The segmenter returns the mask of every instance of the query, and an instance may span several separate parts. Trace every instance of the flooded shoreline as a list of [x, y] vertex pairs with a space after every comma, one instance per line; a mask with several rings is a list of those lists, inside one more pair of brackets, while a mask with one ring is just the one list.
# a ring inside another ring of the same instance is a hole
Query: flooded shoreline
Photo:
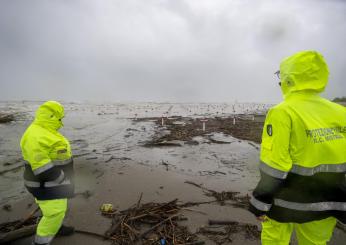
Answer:
[[[265, 105], [247, 104], [232, 105], [224, 104], [211, 105], [207, 104], [160, 104], [151, 103], [147, 104], [128, 104], [100, 105], [78, 104], [65, 104], [66, 116], [64, 120], [65, 127], [60, 131], [70, 140], [73, 150], [74, 158], [81, 158], [88, 162], [92, 160], [96, 164], [111, 164], [118, 160], [125, 161], [131, 159], [142, 165], [152, 165], [161, 166], [187, 174], [207, 174], [216, 170], [219, 164], [232, 167], [229, 160], [233, 159], [240, 164], [243, 153], [247, 151], [247, 144], [228, 135], [223, 135], [219, 133], [217, 128], [213, 128], [216, 134], [203, 137], [196, 137], [193, 142], [200, 145], [186, 145], [180, 149], [154, 149], [150, 149], [142, 147], [149, 141], [153, 140], [158, 133], [167, 130], [166, 125], [163, 129], [158, 127], [154, 117], [161, 118], [163, 114], [166, 118], [183, 115], [189, 120], [199, 122], [199, 118], [205, 118], [223, 114], [226, 118], [226, 113], [247, 111], [253, 112], [267, 107]], [[0, 186], [0, 205], [13, 200], [18, 200], [27, 192], [22, 185], [21, 167], [23, 163], [19, 144], [21, 136], [34, 117], [34, 113], [40, 102], [1, 102], [0, 110], [18, 115], [14, 121], [4, 124], [0, 124], [1, 137], [0, 142], [0, 172], [4, 172]], [[210, 143], [215, 142], [219, 139], [233, 142], [232, 146], [216, 146]], [[232, 150], [233, 158], [224, 153], [229, 152], [228, 147], [235, 148]], [[192, 125], [192, 127], [200, 127], [200, 125]], [[257, 157], [253, 153], [253, 158]], [[216, 175], [221, 174], [216, 171]]]
[[[78, 228], [103, 234], [110, 227], [110, 220], [102, 216], [98, 208], [104, 203], [112, 203], [117, 210], [127, 209], [137, 201], [139, 194], [143, 193], [142, 203], [155, 202], [169, 202], [176, 198], [182, 202], [207, 202], [215, 200], [215, 196], [221, 195], [221, 198], [236, 198], [230, 193], [237, 193], [244, 198], [255, 186], [259, 178], [258, 166], [259, 148], [258, 141], [266, 110], [270, 105], [244, 104], [217, 104], [213, 105], [203, 104], [111, 104], [107, 105], [64, 104], [66, 109], [65, 126], [61, 131], [71, 142], [74, 156], [76, 177], [76, 197], [70, 201], [70, 211], [66, 220]], [[39, 103], [0, 103], [1, 110], [21, 113], [19, 119], [6, 124], [0, 124], [1, 139], [0, 144], [0, 171], [6, 171], [1, 175], [0, 192], [0, 205], [10, 207], [0, 209], [0, 223], [7, 222], [22, 218], [35, 206], [33, 198], [29, 195], [23, 186], [20, 150], [19, 145], [20, 137], [33, 118], [35, 110]], [[261, 227], [254, 216], [246, 210], [245, 206], [232, 207], [232, 200], [226, 200], [223, 206], [217, 202], [191, 207], [198, 212], [188, 211], [181, 212], [188, 219], [181, 224], [187, 226], [190, 232], [194, 233], [207, 244], [217, 244], [210, 235], [197, 234], [202, 229], [208, 233], [208, 220], [231, 220]], [[53, 244], [83, 244], [89, 237], [79, 234], [69, 238], [57, 238]], [[259, 244], [259, 239], [249, 239], [240, 231], [231, 234], [233, 244]], [[205, 195], [206, 189], [224, 194]], [[219, 232], [220, 238], [228, 234], [222, 227]], [[96, 240], [91, 244], [110, 244], [109, 242]], [[342, 233], [336, 231], [336, 239], [344, 239]], [[203, 132], [201, 119], [208, 119]], [[234, 130], [245, 133], [245, 137], [234, 134]], [[225, 240], [223, 244], [230, 244], [231, 240]], [[25, 244], [24, 240], [13, 244]], [[188, 183], [195, 183], [199, 188]], [[232, 118], [236, 118], [235, 126]], [[162, 126], [162, 116], [165, 120]]]

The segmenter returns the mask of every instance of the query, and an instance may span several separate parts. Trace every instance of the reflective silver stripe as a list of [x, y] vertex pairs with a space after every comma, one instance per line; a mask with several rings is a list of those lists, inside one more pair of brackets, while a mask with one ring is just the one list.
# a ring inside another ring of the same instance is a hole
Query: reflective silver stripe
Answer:
[[269, 175], [276, 178], [282, 179], [286, 179], [288, 172], [286, 172], [279, 170], [273, 168], [264, 163], [265, 162], [260, 162], [260, 170]]
[[51, 161], [50, 163], [48, 163], [34, 170], [33, 171], [34, 175], [37, 175], [42, 173], [54, 167], [54, 165]]
[[[34, 174], [37, 175], [45, 171], [46, 171], [55, 166], [62, 166], [67, 165], [73, 162], [73, 158], [69, 158], [71, 159], [61, 160], [56, 160], [46, 164], [45, 165], [34, 170], [33, 171]], [[30, 166], [31, 166], [30, 163], [27, 162], [27, 161], [24, 163]]]
[[[305, 167], [294, 164], [289, 172], [304, 176], [312, 176], [317, 173], [341, 173], [345, 172], [346, 174], [346, 163], [341, 163], [343, 164], [322, 164], [312, 168]], [[287, 176], [288, 172], [281, 171], [273, 168], [269, 166], [263, 162], [261, 162], [260, 165], [260, 170], [269, 175], [276, 178], [285, 179]]]
[[40, 186], [40, 182], [37, 182], [24, 180], [24, 182], [25, 186], [35, 188], [39, 188]]
[[289, 209], [301, 211], [324, 211], [333, 210], [342, 211], [346, 211], [346, 203], [344, 202], [328, 202], [308, 203], [300, 203], [287, 201], [279, 199], [274, 199], [274, 204], [277, 206], [283, 207]]
[[61, 169], [61, 173], [58, 178], [52, 181], [46, 182], [44, 184], [45, 187], [50, 187], [60, 185], [60, 183], [64, 180], [65, 176], [63, 171]]
[[[45, 182], [43, 186], [46, 187], [55, 187], [64, 185], [68, 185], [71, 184], [70, 180], [64, 180], [64, 181], [60, 183], [54, 182]], [[33, 188], [39, 188], [40, 186], [40, 182], [28, 181], [24, 181], [25, 186]]]
[[71, 163], [72, 163], [73, 159], [72, 161], [72, 158], [68, 158], [70, 159], [62, 160], [54, 160], [52, 163], [56, 166], [60, 166], [67, 165]]
[[40, 244], [48, 244], [53, 240], [54, 236], [42, 236], [36, 235], [35, 238], [35, 243]]
[[325, 172], [332, 173], [339, 173], [346, 172], [346, 163], [341, 163], [343, 164], [322, 164], [318, 166], [311, 168], [301, 166], [294, 164], [291, 169], [290, 172], [301, 175], [306, 176], [311, 176], [317, 173]]
[[70, 180], [64, 180], [64, 181], [60, 183], [54, 182], [46, 182], [44, 183], [44, 187], [55, 187], [64, 185], [68, 185], [71, 184]]
[[[43, 187], [56, 187], [58, 186], [71, 184], [70, 180], [64, 180], [65, 176], [62, 170], [61, 173], [59, 177], [55, 180], [54, 181], [44, 182]], [[25, 180], [24, 182], [25, 186], [33, 188], [39, 188], [41, 186], [40, 183], [41, 182], [31, 181]]]
[[[51, 187], [55, 187], [64, 185], [68, 185], [71, 184], [70, 180], [64, 180], [64, 181], [60, 183], [56, 182], [45, 182], [43, 185], [43, 187], [47, 187], [47, 188]], [[40, 182], [30, 181], [25, 180], [24, 183], [25, 186], [33, 188], [40, 188]]]
[[250, 203], [259, 210], [264, 211], [269, 211], [272, 205], [273, 204], [268, 204], [260, 201], [254, 197], [252, 196], [251, 195]]

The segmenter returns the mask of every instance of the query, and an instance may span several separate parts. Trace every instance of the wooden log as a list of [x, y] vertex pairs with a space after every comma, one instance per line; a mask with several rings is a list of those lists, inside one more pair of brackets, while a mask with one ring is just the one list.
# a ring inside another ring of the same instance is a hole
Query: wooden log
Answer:
[[[22, 238], [34, 235], [36, 232], [37, 225], [33, 225], [29, 226], [26, 226], [22, 228], [12, 231], [2, 234], [0, 234], [0, 244], [7, 244], [7, 243], [15, 241]], [[96, 237], [105, 239], [109, 240], [108, 239], [112, 240], [112, 238], [104, 235], [88, 231], [75, 229], [75, 232], [78, 233]]]
[[178, 215], [173, 215], [164, 220], [160, 222], [154, 226], [149, 229], [139, 236], [140, 240], [142, 238], [144, 238], [151, 232], [166, 222], [170, 220], [175, 217], [180, 216]]
[[140, 196], [137, 202], [136, 209], [139, 209], [142, 198], [143, 194], [143, 192], [141, 192]]
[[186, 243], [184, 244], [186, 245], [203, 245], [206, 243], [203, 241], [194, 241], [196, 242]]
[[30, 226], [26, 226], [22, 228], [12, 231], [5, 233], [0, 235], [0, 244], [5, 244], [19, 239], [25, 237], [31, 236], [35, 234], [37, 225], [32, 225]]
[[123, 220], [121, 218], [120, 220], [113, 222], [112, 226], [105, 232], [105, 236], [108, 237], [112, 236], [112, 235], [121, 225]]
[[23, 225], [35, 215], [35, 213], [36, 213], [41, 209], [38, 207], [36, 207], [36, 209], [29, 213], [27, 217], [23, 219], [23, 220], [13, 227], [13, 230], [17, 230], [18, 229]]
[[0, 172], [0, 175], [2, 175], [8, 172], [14, 171], [20, 169], [24, 167], [24, 164], [19, 164], [21, 165], [18, 165], [12, 168], [4, 170]]
[[92, 236], [105, 239], [108, 240], [108, 239], [112, 239], [113, 238], [104, 235], [88, 231], [76, 229], [75, 232], [78, 233]]
[[239, 225], [240, 223], [236, 221], [226, 220], [208, 220], [208, 224], [211, 225]]

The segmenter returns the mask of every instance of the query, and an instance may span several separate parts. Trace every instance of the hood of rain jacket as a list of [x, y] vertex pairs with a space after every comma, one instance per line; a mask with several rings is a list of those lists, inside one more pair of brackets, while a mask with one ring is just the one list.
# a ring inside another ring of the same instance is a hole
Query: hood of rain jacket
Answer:
[[285, 97], [293, 92], [300, 91], [311, 91], [317, 93], [323, 92], [328, 83], [329, 71], [328, 67], [322, 55], [315, 51], [303, 51], [295, 54], [286, 58], [281, 62], [280, 67], [281, 89]]
[[54, 101], [47, 101], [39, 107], [36, 113], [34, 124], [37, 124], [45, 128], [52, 130], [59, 130], [63, 125], [62, 120], [64, 116], [64, 109], [62, 105], [58, 102]]

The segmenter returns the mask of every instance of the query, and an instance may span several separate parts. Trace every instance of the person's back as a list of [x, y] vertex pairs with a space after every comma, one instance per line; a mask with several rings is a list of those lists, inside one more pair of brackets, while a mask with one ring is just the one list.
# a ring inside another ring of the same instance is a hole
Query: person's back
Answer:
[[[346, 163], [346, 153], [345, 149], [346, 145], [344, 138], [346, 131], [345, 119], [346, 121], [346, 108], [321, 97], [313, 92], [305, 92], [295, 93], [287, 97], [285, 101], [282, 105], [295, 121], [292, 125], [291, 140], [291, 147], [290, 152], [293, 163], [309, 167], [326, 164], [337, 164]], [[346, 166], [343, 170], [346, 170]]]
[[[285, 97], [284, 101], [270, 110], [267, 116], [262, 137], [260, 171], [261, 169], [261, 180], [253, 193], [250, 210], [257, 216], [265, 215], [270, 218], [263, 223], [262, 244], [288, 244], [293, 227], [296, 227], [299, 242], [306, 244], [325, 244], [329, 239], [335, 225], [335, 218], [346, 223], [346, 183], [345, 179], [346, 167], [346, 108], [322, 98], [318, 95], [326, 87], [328, 76], [328, 69], [322, 57], [317, 52], [307, 51], [292, 56], [284, 60], [280, 65], [281, 88]], [[325, 235], [316, 239], [318, 232]], [[278, 234], [281, 228], [282, 234]], [[306, 231], [307, 226], [310, 230]]]
[[38, 225], [34, 244], [50, 244], [56, 234], [67, 235], [72, 234], [74, 229], [63, 225], [62, 224], [67, 208], [67, 198], [74, 197], [73, 166], [73, 162], [70, 144], [66, 138], [57, 131], [63, 126], [62, 121], [64, 114], [64, 109], [60, 103], [53, 101], [47, 101], [39, 107], [36, 113], [35, 119], [22, 136], [21, 142], [21, 146], [23, 158], [26, 161], [24, 175], [24, 183], [27, 189], [34, 197], [42, 212], [43, 216]]

